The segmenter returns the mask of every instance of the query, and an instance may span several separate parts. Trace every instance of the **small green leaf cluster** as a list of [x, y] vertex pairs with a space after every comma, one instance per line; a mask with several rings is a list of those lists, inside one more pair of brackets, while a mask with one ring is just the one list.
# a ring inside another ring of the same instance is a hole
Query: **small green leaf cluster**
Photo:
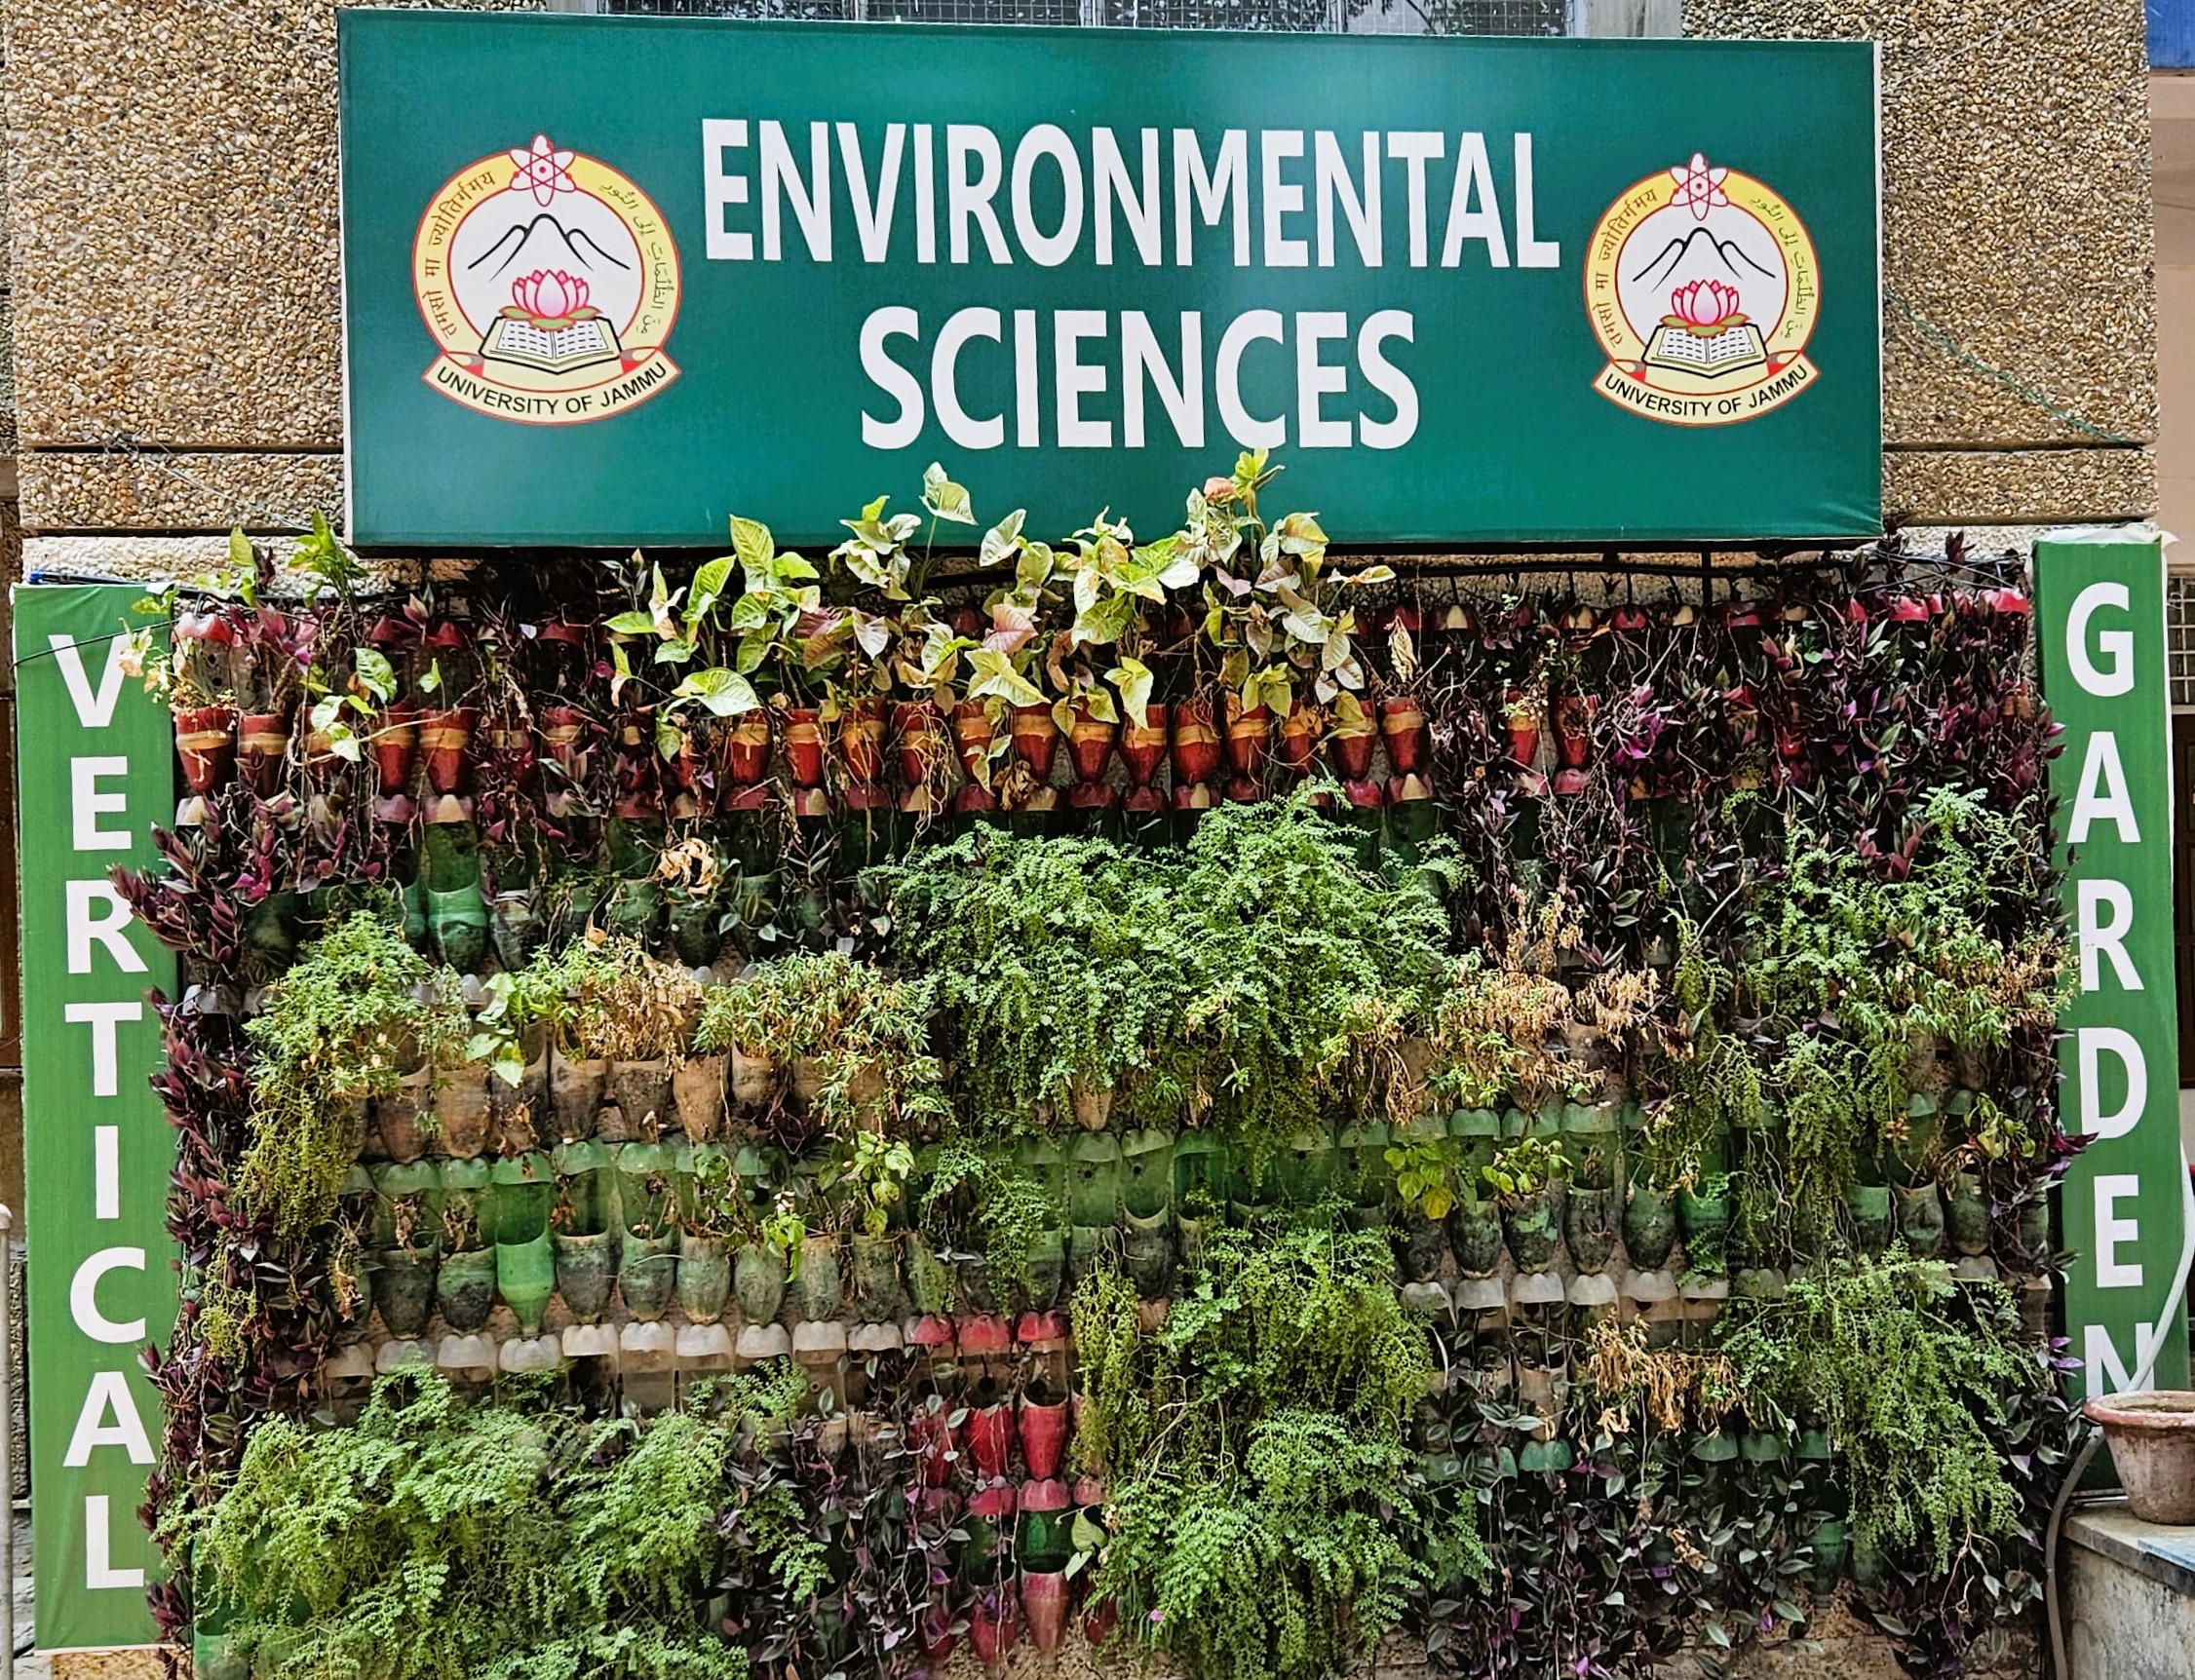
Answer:
[[202, 1613], [226, 1628], [231, 1650], [262, 1680], [515, 1680], [549, 1675], [574, 1680], [747, 1680], [746, 1655], [706, 1625], [706, 1604], [717, 1573], [728, 1472], [748, 1412], [790, 1405], [783, 1384], [753, 1383], [719, 1410], [668, 1413], [646, 1423], [584, 1420], [548, 1405], [487, 1406], [463, 1402], [441, 1377], [419, 1370], [383, 1379], [355, 1427], [329, 1430], [276, 1416], [255, 1431], [228, 1494], [197, 1522]]
[[1732, 1325], [1722, 1344], [1750, 1412], [1787, 1424], [1795, 1421], [1826, 1427], [1848, 1464], [1855, 1535], [1872, 1544], [1927, 1546], [1941, 1573], [1973, 1536], [2006, 1536], [2020, 1519], [2021, 1504], [1997, 1446], [2021, 1399], [2049, 1388], [2048, 1362], [2024, 1339], [2010, 1291], [1992, 1281], [1958, 1282], [1944, 1262], [1912, 1259], [1895, 1247], [1883, 1259], [1835, 1263], [1823, 1273], [1794, 1279], [1783, 1300], [1732, 1304]]
[[456, 974], [414, 953], [391, 920], [359, 910], [319, 939], [268, 993], [264, 1009], [245, 1026], [253, 1050], [254, 1109], [251, 1142], [241, 1166], [240, 1183], [246, 1202], [287, 1235], [304, 1234], [332, 1216], [338, 1185], [358, 1147], [352, 1127], [366, 1099], [394, 1093], [406, 1070], [452, 1065], [462, 1053], [468, 1028]]
[[1347, 836], [1301, 795], [1271, 806], [1228, 806], [1207, 815], [1186, 851], [1133, 852], [1104, 842], [976, 833], [876, 876], [893, 908], [902, 966], [934, 975], [938, 1001], [964, 1053], [958, 1060], [980, 1129], [1008, 1132], [1035, 1127], [1047, 1111], [1060, 1125], [1078, 1088], [1123, 1088], [1136, 1112], [1166, 1118], [1200, 1114], [1266, 1144], [1309, 1121], [1353, 1072], [1361, 1088], [1391, 1067], [1405, 1024], [1429, 1012], [1447, 975], [1444, 912], [1429, 894], [1358, 867]]
[[1413, 1530], [1415, 1459], [1404, 1427], [1432, 1374], [1423, 1333], [1405, 1316], [1392, 1285], [1392, 1259], [1382, 1235], [1299, 1231], [1216, 1234], [1197, 1282], [1177, 1297], [1162, 1330], [1139, 1338], [1133, 1289], [1109, 1270], [1094, 1271], [1077, 1290], [1073, 1313], [1086, 1394], [1077, 1453], [1105, 1471], [1110, 1502], [1095, 1591], [1119, 1595], [1125, 1625], [1167, 1652], [1196, 1680], [1303, 1680], [1343, 1670], [1402, 1619], [1407, 1593], [1429, 1578]]

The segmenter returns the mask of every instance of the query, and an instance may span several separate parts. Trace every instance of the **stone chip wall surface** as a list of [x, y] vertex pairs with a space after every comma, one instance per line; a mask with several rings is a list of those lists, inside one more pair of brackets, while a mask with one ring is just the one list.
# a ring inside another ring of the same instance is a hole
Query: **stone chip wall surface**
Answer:
[[[339, 495], [341, 444], [333, 12], [328, 0], [151, 0], [128, 7], [11, 0], [5, 99], [24, 523], [31, 532], [280, 530]], [[2137, 0], [1966, 4], [1959, 0], [1690, 0], [1684, 21], [1691, 35], [1875, 37], [1884, 47], [1887, 507], [1920, 522], [2142, 517], [2154, 510], [2155, 325], [2142, 11]]]

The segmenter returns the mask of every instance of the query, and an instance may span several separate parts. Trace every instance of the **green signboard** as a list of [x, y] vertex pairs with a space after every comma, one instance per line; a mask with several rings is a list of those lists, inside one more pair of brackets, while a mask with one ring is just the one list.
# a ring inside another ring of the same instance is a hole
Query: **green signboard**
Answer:
[[2067, 533], [2035, 545], [2041, 673], [2064, 749], [2052, 766], [2078, 987], [2062, 1016], [2060, 1109], [2066, 1130], [2088, 1137], [2062, 1187], [2063, 1241], [2076, 1256], [2066, 1278], [2066, 1322], [2087, 1395], [2133, 1388], [2154, 1356], [2149, 1388], [2186, 1388], [2189, 1368], [2184, 1310], [2176, 1291], [2195, 1231], [2179, 1126], [2171, 829], [2172, 821], [2162, 552], [2159, 543], [2104, 531]]
[[27, 1263], [36, 1624], [41, 1649], [148, 1644], [154, 1636], [143, 1590], [157, 1557], [136, 1517], [162, 1422], [157, 1398], [138, 1367], [138, 1353], [173, 1324], [176, 1287], [164, 1212], [175, 1145], [148, 1076], [165, 1064], [160, 1022], [145, 993], [174, 990], [173, 957], [145, 932], [107, 878], [110, 868], [153, 862], [150, 826], [173, 812], [173, 755], [168, 709], [124, 671], [120, 633], [142, 626], [135, 586], [29, 586], [13, 590], [17, 692]]
[[366, 544], [721, 544], [734, 510], [764, 517], [789, 540], [836, 540], [838, 519], [943, 460], [989, 518], [1025, 506], [1034, 529], [1063, 535], [1106, 508], [1151, 536], [1178, 524], [1184, 491], [1256, 446], [1288, 463], [1290, 498], [1352, 542], [1424, 545], [1858, 537], [1880, 529], [1876, 55], [1868, 42], [1546, 41], [806, 23], [344, 10], [338, 14], [351, 530]]

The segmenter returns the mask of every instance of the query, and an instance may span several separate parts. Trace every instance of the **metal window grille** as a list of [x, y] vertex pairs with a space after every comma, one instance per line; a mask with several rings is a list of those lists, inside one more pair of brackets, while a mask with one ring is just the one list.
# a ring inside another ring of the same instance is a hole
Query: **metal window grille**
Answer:
[[1567, 0], [563, 0], [563, 8], [625, 15], [844, 20], [1044, 24], [1160, 28], [1231, 28], [1268, 31], [1556, 36], [1566, 33]]
[[2195, 709], [2195, 575], [2174, 574], [2168, 578], [2166, 610], [2170, 703], [2175, 709]]

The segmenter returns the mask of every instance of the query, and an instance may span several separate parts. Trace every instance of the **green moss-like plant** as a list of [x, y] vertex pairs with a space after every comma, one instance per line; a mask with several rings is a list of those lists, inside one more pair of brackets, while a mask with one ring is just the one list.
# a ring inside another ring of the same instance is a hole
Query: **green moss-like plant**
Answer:
[[1458, 1536], [1428, 1537], [1405, 1425], [1432, 1374], [1423, 1332], [1406, 1317], [1392, 1287], [1393, 1261], [1384, 1237], [1303, 1231], [1270, 1237], [1228, 1232], [1214, 1238], [1200, 1279], [1180, 1293], [1157, 1335], [1137, 1337], [1134, 1289], [1109, 1269], [1095, 1270], [1078, 1288], [1072, 1313], [1087, 1394], [1077, 1451], [1106, 1474], [1111, 1527], [1094, 1590], [1118, 1595], [1125, 1627], [1168, 1652], [1194, 1680], [1315, 1680], [1360, 1661], [1402, 1617], [1406, 1593], [1432, 1577], [1427, 1555], [1456, 1556]]
[[1957, 1281], [1943, 1262], [1914, 1260], [1896, 1247], [1884, 1259], [1836, 1264], [1822, 1275], [1795, 1279], [1781, 1301], [1732, 1302], [1722, 1346], [1750, 1412], [1787, 1425], [1798, 1421], [1826, 1426], [1848, 1466], [1855, 1536], [1879, 1545], [1926, 1547], [1941, 1573], [1972, 1535], [2008, 1535], [2020, 1519], [2021, 1502], [1996, 1444], [2016, 1406], [2051, 1384], [2049, 1364], [2023, 1338], [2012, 1294], [1998, 1283]]
[[262, 1680], [747, 1680], [746, 1655], [707, 1625], [706, 1605], [716, 1577], [731, 1467], [743, 1413], [791, 1405], [787, 1384], [753, 1380], [722, 1410], [669, 1413], [644, 1423], [578, 1418], [547, 1406], [467, 1404], [440, 1377], [422, 1372], [384, 1378], [355, 1427], [327, 1430], [286, 1418], [268, 1419], [254, 1434], [229, 1491], [196, 1528], [204, 1609], [226, 1621], [230, 1649]]
[[307, 948], [302, 959], [270, 989], [264, 1011], [245, 1027], [253, 1049], [254, 1100], [251, 1142], [241, 1165], [240, 1187], [247, 1205], [268, 1217], [284, 1235], [302, 1235], [331, 1217], [341, 1177], [356, 1157], [355, 1123], [366, 1097], [393, 1095], [406, 1070], [450, 1065], [462, 1051], [468, 1028], [456, 974], [417, 955], [391, 922], [362, 910]]

